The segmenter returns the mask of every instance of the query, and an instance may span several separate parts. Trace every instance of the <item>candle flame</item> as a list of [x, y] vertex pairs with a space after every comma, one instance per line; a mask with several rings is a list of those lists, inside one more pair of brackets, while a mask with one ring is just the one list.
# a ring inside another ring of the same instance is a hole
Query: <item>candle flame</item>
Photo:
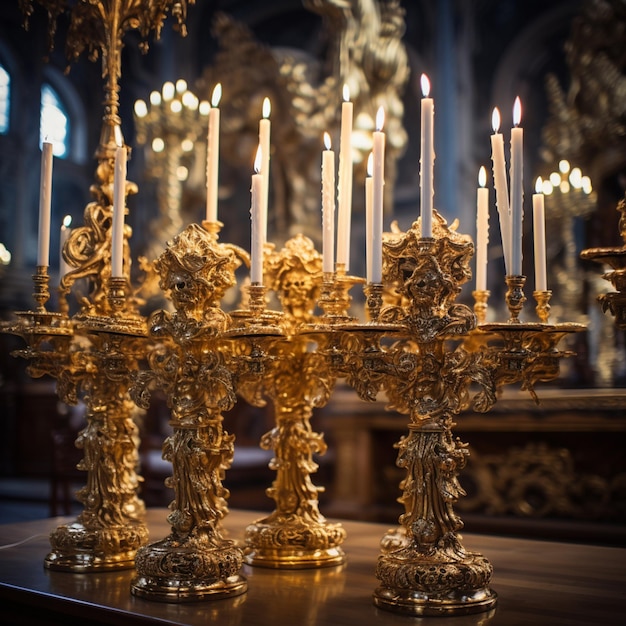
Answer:
[[522, 110], [521, 106], [521, 102], [519, 96], [515, 100], [513, 110], [513, 121], [515, 126], [519, 125], [521, 121]]
[[214, 88], [211, 99], [211, 106], [216, 108], [219, 104], [222, 94], [222, 87], [221, 83], [217, 83]]
[[492, 126], [494, 133], [497, 133], [499, 129], [501, 120], [499, 111], [497, 107], [496, 106], [493, 110], [492, 115]]
[[384, 110], [382, 106], [380, 106], [377, 112], [376, 117], [376, 129], [377, 131], [381, 131], [383, 127], [385, 118], [385, 115]]
[[486, 178], [487, 178], [486, 174], [486, 170], [484, 166], [481, 166], [479, 170], [478, 181], [479, 179], [479, 184], [481, 187], [485, 187], [486, 183]]
[[259, 174], [261, 170], [262, 160], [262, 148], [260, 144], [259, 145], [256, 154], [254, 162], [254, 167], [255, 173]]
[[421, 88], [423, 96], [424, 97], [428, 97], [430, 92], [430, 82], [426, 74], [422, 74], [420, 80]]
[[263, 102], [262, 109], [262, 114], [263, 118], [267, 119], [270, 115], [271, 109], [270, 99], [267, 97], [265, 97]]
[[536, 178], [535, 190], [536, 194], [543, 193], [543, 184], [542, 177], [540, 176]]
[[373, 174], [373, 154], [374, 153], [370, 152], [367, 162], [367, 176], [371, 177]]
[[71, 215], [66, 215], [63, 220], [62, 224], [64, 227], [69, 228], [71, 224], [72, 220], [72, 219]]
[[331, 150], [331, 140], [330, 136], [328, 132], [325, 132], [324, 135], [324, 143], [326, 150]]
[[350, 100], [350, 93], [349, 86], [346, 84], [344, 84], [343, 87], [343, 99], [346, 103], [347, 102]]

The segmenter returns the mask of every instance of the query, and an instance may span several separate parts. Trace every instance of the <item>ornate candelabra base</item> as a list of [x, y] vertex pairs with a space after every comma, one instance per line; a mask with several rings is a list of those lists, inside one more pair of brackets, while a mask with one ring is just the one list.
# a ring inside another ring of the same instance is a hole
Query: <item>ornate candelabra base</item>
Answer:
[[383, 609], [416, 616], [467, 614], [487, 611], [495, 605], [498, 596], [489, 588], [493, 568], [486, 558], [479, 554], [466, 551], [457, 532], [463, 525], [452, 509], [452, 504], [462, 492], [456, 478], [457, 472], [466, 463], [467, 447], [453, 439], [448, 426], [426, 421], [422, 424], [410, 424], [408, 435], [399, 442], [400, 453], [397, 464], [407, 469], [407, 475], [401, 486], [406, 513], [400, 517], [401, 527], [385, 536], [381, 542], [381, 550], [376, 569], [376, 576], [381, 583], [374, 593], [374, 604]]
[[131, 584], [131, 593], [136, 596], [163, 602], [188, 602], [206, 599], [217, 599], [241, 595], [247, 591], [247, 580], [239, 571], [243, 563], [243, 551], [230, 540], [219, 539], [199, 532], [193, 535], [179, 537], [175, 532], [163, 540], [144, 547], [139, 550], [136, 557], [137, 569], [142, 573], [135, 577]]
[[323, 518], [311, 520], [296, 514], [274, 514], [257, 521], [246, 528], [246, 541], [245, 562], [251, 565], [271, 568], [290, 569], [300, 569], [340, 566], [344, 561], [346, 556], [340, 545], [345, 540], [346, 532], [340, 524], [327, 523]]
[[44, 560], [44, 566], [51, 570], [81, 573], [129, 569], [135, 567], [135, 556], [138, 549], [148, 541], [148, 531], [146, 525], [140, 522], [121, 525], [109, 525], [105, 527], [94, 527], [80, 518], [74, 522], [57, 527], [50, 535], [51, 551]]

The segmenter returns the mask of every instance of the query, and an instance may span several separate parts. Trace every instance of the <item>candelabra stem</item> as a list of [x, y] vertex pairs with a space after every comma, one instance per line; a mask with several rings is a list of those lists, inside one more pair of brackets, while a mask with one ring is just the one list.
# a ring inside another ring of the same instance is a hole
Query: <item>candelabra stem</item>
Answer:
[[87, 472], [86, 485], [76, 494], [84, 508], [75, 521], [59, 527], [50, 534], [51, 551], [45, 559], [45, 566], [50, 569], [77, 572], [89, 572], [133, 568], [136, 550], [148, 540], [144, 502], [138, 498], [137, 492], [140, 480], [137, 474], [139, 463], [138, 451], [139, 435], [133, 416], [136, 409], [128, 394], [123, 353], [121, 348], [122, 336], [111, 335], [99, 339], [99, 370], [104, 374], [94, 377], [84, 384], [89, 390], [85, 398], [87, 409], [87, 426], [79, 434], [76, 445], [83, 450], [84, 456], [78, 467]]
[[551, 307], [549, 303], [552, 293], [549, 289], [544, 291], [534, 291], [533, 296], [537, 304], [535, 310], [538, 317], [542, 323], [547, 324], [549, 320], [549, 315]]
[[477, 323], [480, 324], [484, 323], [486, 320], [486, 315], [488, 307], [488, 301], [490, 294], [490, 290], [474, 290], [472, 293], [475, 303], [473, 309], [477, 319]]
[[33, 276], [34, 288], [33, 298], [38, 305], [37, 308], [37, 313], [46, 313], [46, 308], [45, 306], [50, 296], [49, 287], [49, 282], [50, 278], [48, 272], [48, 266], [37, 266], [36, 272]]
[[333, 566], [344, 562], [344, 553], [340, 545], [347, 535], [341, 525], [328, 523], [318, 510], [318, 493], [324, 489], [316, 486], [311, 482], [311, 474], [318, 468], [313, 459], [313, 453], [322, 453], [327, 450], [322, 435], [313, 432], [310, 423], [312, 408], [304, 399], [284, 394], [275, 404], [276, 416], [276, 426], [262, 438], [261, 446], [266, 449], [273, 449], [276, 454], [270, 465], [277, 470], [276, 479], [266, 493], [277, 502], [274, 512], [267, 517], [252, 524], [246, 529], [246, 563], [266, 567], [298, 569]]
[[509, 310], [510, 316], [509, 323], [520, 323], [519, 315], [526, 300], [523, 290], [526, 281], [526, 277], [522, 275], [507, 275], [505, 280], [508, 288], [505, 297], [507, 306]]
[[369, 320], [373, 322], [377, 321], [379, 317], [383, 302], [383, 285], [380, 283], [370, 283], [363, 289], [366, 297], [366, 307]]
[[496, 594], [488, 588], [493, 568], [485, 557], [479, 554], [467, 552], [462, 545], [458, 532], [463, 526], [462, 521], [454, 513], [452, 505], [463, 492], [457, 480], [458, 470], [464, 466], [468, 452], [465, 446], [453, 440], [450, 428], [445, 422], [430, 420], [424, 416], [416, 416], [409, 428], [409, 434], [399, 442], [398, 466], [406, 469], [406, 477], [401, 484], [405, 513], [400, 517], [401, 529], [386, 536], [381, 543], [382, 551], [377, 563], [376, 575], [381, 584], [374, 592], [374, 603], [381, 608], [415, 616], [477, 613], [488, 610], [496, 604]]
[[234, 437], [223, 430], [221, 413], [217, 407], [207, 407], [207, 415], [193, 424], [178, 420], [173, 423], [173, 434], [165, 441], [163, 457], [172, 462], [173, 476], [165, 483], [173, 487], [175, 495], [168, 521], [172, 527], [171, 533], [164, 539], [145, 546], [138, 551], [136, 558], [137, 575], [132, 582], [131, 591], [134, 595], [153, 600], [181, 602], [220, 598], [239, 595], [247, 591], [247, 581], [239, 572], [243, 563], [243, 552], [233, 541], [223, 538], [220, 528], [220, 521], [227, 513], [228, 490], [221, 485], [225, 470], [231, 465], [234, 451]]

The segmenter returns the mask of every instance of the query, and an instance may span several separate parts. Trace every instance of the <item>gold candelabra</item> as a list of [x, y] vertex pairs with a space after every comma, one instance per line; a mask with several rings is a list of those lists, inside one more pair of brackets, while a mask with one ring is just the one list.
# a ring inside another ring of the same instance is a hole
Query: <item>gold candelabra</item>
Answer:
[[[549, 323], [549, 292], [536, 293], [538, 322], [522, 321], [525, 276], [508, 276], [506, 300], [510, 317], [505, 323], [483, 323], [488, 293], [475, 291], [476, 313], [456, 300], [462, 285], [470, 279], [471, 239], [454, 231], [435, 210], [432, 236], [422, 238], [420, 219], [405, 232], [390, 233], [382, 247], [382, 282], [365, 285], [367, 321], [352, 316], [350, 290], [363, 279], [347, 275], [343, 265], [325, 273], [311, 241], [300, 235], [289, 240], [281, 251], [266, 245], [263, 272], [269, 284], [251, 283], [239, 311], [225, 312], [221, 303], [226, 290], [236, 284], [236, 269], [249, 258], [238, 247], [219, 241], [220, 222], [193, 223], [173, 238], [152, 265], [175, 311], [155, 311], [145, 323], [130, 287], [129, 227], [123, 237], [123, 277], [112, 276], [113, 154], [123, 143], [117, 111], [122, 33], [130, 27], [159, 31], [167, 8], [175, 9], [182, 28], [187, 2], [103, 0], [73, 5], [70, 49], [76, 54], [100, 44], [106, 64], [105, 115], [99, 150], [95, 201], [85, 209], [85, 225], [74, 230], [62, 252], [71, 270], [61, 281], [61, 311], [53, 314], [45, 309], [49, 296], [47, 267], [38, 267], [34, 277], [36, 309], [22, 313], [6, 330], [24, 337], [28, 347], [17, 354], [29, 359], [31, 375], [55, 375], [60, 396], [67, 401], [85, 400], [89, 423], [77, 442], [84, 447], [87, 486], [81, 495], [86, 508], [75, 523], [55, 530], [47, 566], [77, 571], [136, 566], [131, 592], [144, 598], [177, 602], [244, 594], [248, 583], [241, 571], [243, 563], [283, 569], [337, 565], [343, 562], [343, 527], [327, 521], [319, 511], [313, 454], [325, 452], [323, 437], [311, 430], [312, 411], [328, 402], [337, 379], [344, 378], [365, 401], [384, 393], [391, 408], [408, 415], [408, 434], [399, 441], [398, 465], [406, 470], [399, 528], [382, 538], [374, 603], [384, 609], [414, 615], [474, 613], [489, 610], [497, 600], [490, 586], [492, 567], [485, 557], [465, 550], [458, 533], [463, 524], [452, 508], [463, 492], [457, 478], [469, 452], [452, 434], [454, 416], [469, 406], [488, 412], [502, 386], [518, 382], [533, 394], [535, 384], [558, 376], [560, 359], [568, 354], [557, 349], [560, 339], [582, 325]], [[244, 546], [223, 536], [228, 494], [222, 482], [233, 458], [234, 440], [223, 428], [222, 412], [234, 406], [238, 395], [255, 404], [273, 402], [276, 425], [260, 442], [273, 452], [276, 477], [267, 494], [276, 501], [275, 511], [247, 527]], [[172, 463], [171, 485], [175, 495], [168, 520], [172, 528], [169, 536], [149, 543], [136, 488], [137, 435], [132, 418], [132, 401], [145, 408], [154, 388], [163, 390], [172, 414], [173, 433], [164, 443], [164, 457]], [[90, 292], [79, 300], [79, 312], [70, 316], [67, 295], [84, 278]], [[64, 0], [38, 0], [55, 17], [67, 8]], [[268, 289], [277, 295], [282, 311], [267, 308]], [[97, 26], [94, 32], [82, 28], [86, 21]], [[21, 0], [27, 14], [33, 2]], [[129, 182], [124, 195], [137, 191]]]

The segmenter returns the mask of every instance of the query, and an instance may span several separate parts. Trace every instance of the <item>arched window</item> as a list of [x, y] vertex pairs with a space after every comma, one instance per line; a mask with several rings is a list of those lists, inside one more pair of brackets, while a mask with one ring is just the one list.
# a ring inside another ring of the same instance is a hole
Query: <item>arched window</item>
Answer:
[[3, 65], [0, 65], [0, 134], [4, 134], [8, 132], [10, 119], [10, 101], [11, 77]]
[[65, 107], [54, 89], [48, 84], [43, 84], [41, 91], [40, 134], [40, 145], [45, 140], [53, 143], [53, 153], [56, 157], [65, 158], [69, 153], [69, 117]]

